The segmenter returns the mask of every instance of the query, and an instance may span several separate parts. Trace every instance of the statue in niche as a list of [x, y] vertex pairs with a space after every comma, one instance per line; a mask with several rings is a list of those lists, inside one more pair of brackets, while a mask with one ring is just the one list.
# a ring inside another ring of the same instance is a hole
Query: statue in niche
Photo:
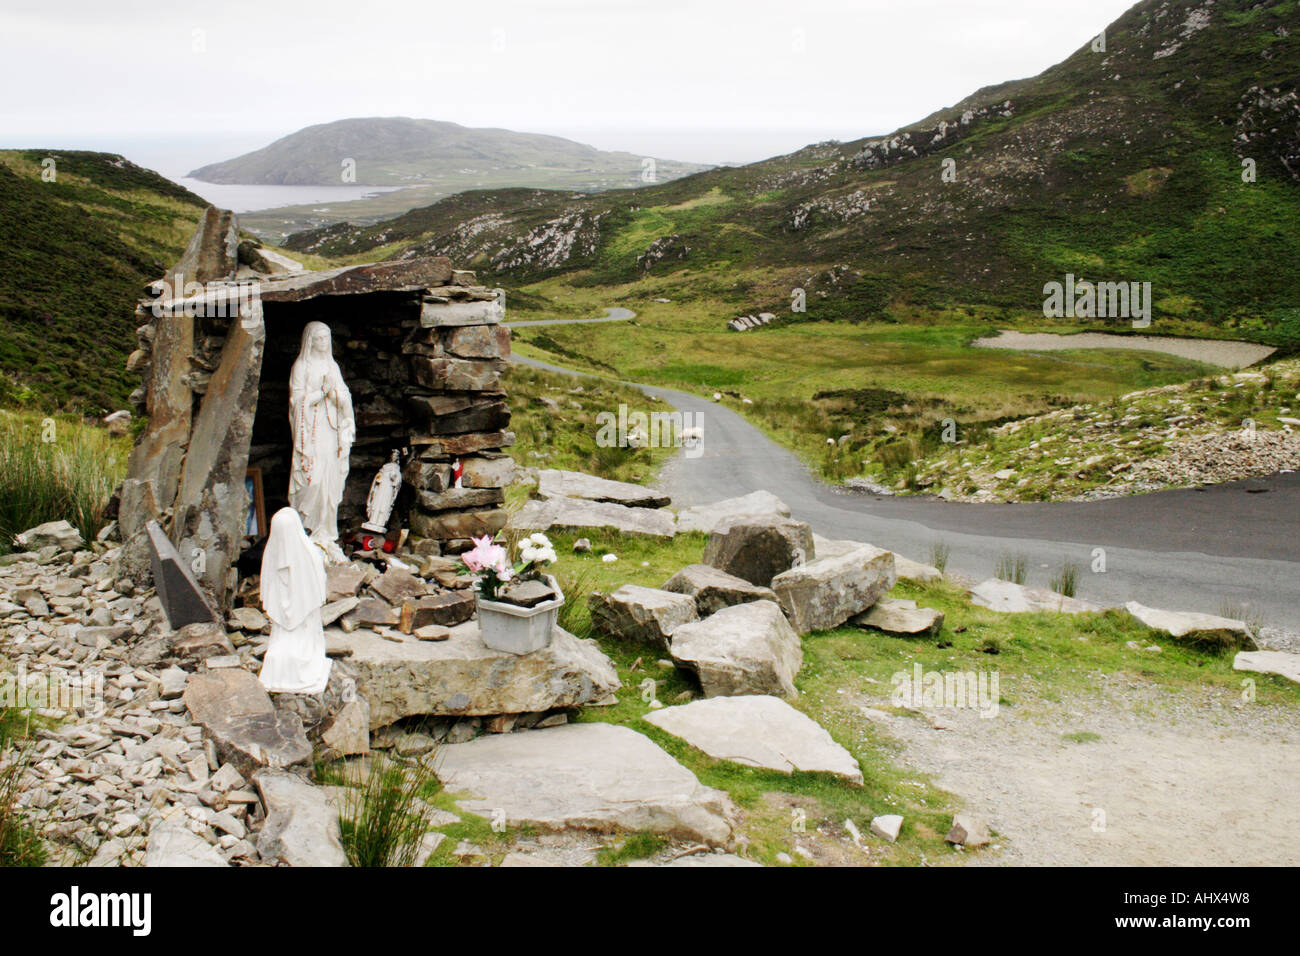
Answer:
[[323, 548], [330, 561], [344, 564], [346, 558], [338, 544], [337, 514], [349, 469], [349, 456], [356, 432], [351, 396], [332, 353], [332, 338], [328, 325], [314, 320], [303, 329], [300, 352], [292, 368], [290, 380], [290, 421], [293, 443], [289, 498], [315, 542]]
[[272, 624], [270, 639], [259, 678], [268, 691], [282, 693], [317, 694], [325, 690], [333, 666], [327, 655], [321, 613], [327, 594], [325, 558], [321, 549], [308, 538], [298, 513], [293, 507], [279, 509], [273, 518], [261, 565], [260, 594], [263, 607]]
[[367, 503], [367, 521], [362, 524], [363, 529], [379, 534], [386, 533], [389, 520], [402, 484], [401, 468], [399, 463], [400, 451], [394, 450], [389, 461], [381, 467], [372, 483]]

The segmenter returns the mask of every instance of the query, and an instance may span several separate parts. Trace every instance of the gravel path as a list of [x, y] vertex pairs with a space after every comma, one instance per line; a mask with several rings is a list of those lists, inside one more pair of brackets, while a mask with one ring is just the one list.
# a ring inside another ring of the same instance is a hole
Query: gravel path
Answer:
[[[1234, 694], [1216, 689], [1175, 695], [1152, 683], [1130, 681], [1119, 675], [1100, 675], [1097, 696], [1001, 709], [994, 719], [981, 719], [975, 711], [948, 709], [935, 713], [947, 729], [935, 730], [929, 720], [871, 710], [866, 713], [904, 743], [903, 762], [933, 775], [938, 785], [961, 796], [971, 810], [984, 816], [1003, 839], [1000, 852], [971, 860], [996, 865], [1299, 865], [1300, 845], [1293, 837], [1300, 826], [1300, 804], [1295, 799], [1300, 763], [1300, 712], [1288, 707], [1244, 703]], [[1101, 740], [1077, 743], [1063, 738], [1063, 733], [1094, 732]], [[1008, 698], [1024, 700], [1009, 680], [1001, 689]]]
[[1002, 329], [998, 335], [979, 339], [972, 343], [973, 347], [1030, 351], [1055, 351], [1071, 349], [1120, 349], [1158, 352], [1226, 368], [1236, 369], [1251, 365], [1271, 355], [1277, 349], [1253, 343], [1237, 341], [1085, 332], [1073, 334], [1027, 333]]

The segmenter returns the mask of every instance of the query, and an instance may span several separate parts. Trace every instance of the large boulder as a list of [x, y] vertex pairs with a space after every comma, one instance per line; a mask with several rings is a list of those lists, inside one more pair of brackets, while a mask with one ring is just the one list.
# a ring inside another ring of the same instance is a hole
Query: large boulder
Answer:
[[528, 531], [544, 531], [556, 528], [608, 528], [628, 533], [667, 537], [672, 537], [675, 532], [675, 517], [668, 511], [566, 497], [554, 497], [546, 500], [530, 500], [509, 518], [509, 528]]
[[482, 716], [546, 711], [592, 703], [611, 695], [620, 685], [614, 666], [591, 640], [580, 640], [557, 626], [547, 647], [522, 656], [483, 645], [476, 622], [453, 626], [446, 641], [405, 640], [397, 643], [365, 628], [348, 634], [334, 628], [325, 631], [330, 654], [344, 657], [357, 669], [359, 689], [370, 705], [370, 729], [375, 730], [411, 716]]
[[671, 656], [677, 664], [696, 674], [706, 697], [758, 694], [792, 697], [798, 695], [793, 682], [802, 664], [802, 650], [799, 638], [777, 605], [769, 601], [758, 601], [722, 609], [700, 621], [683, 625], [674, 632], [671, 643]]
[[861, 544], [857, 549], [839, 555], [821, 558], [778, 575], [772, 582], [772, 587], [787, 618], [798, 634], [835, 628], [871, 607], [894, 586], [897, 581], [892, 552]]
[[863, 774], [856, 760], [817, 723], [779, 698], [765, 694], [731, 697], [716, 697], [649, 712], [644, 719], [717, 759], [788, 773], [796, 771], [820, 771], [833, 774], [859, 786], [863, 784]]
[[66, 520], [59, 520], [44, 523], [29, 529], [15, 536], [14, 543], [19, 549], [27, 551], [38, 551], [44, 548], [53, 546], [62, 551], [72, 551], [85, 547], [85, 542], [80, 532]]
[[711, 534], [703, 554], [702, 562], [761, 587], [769, 587], [776, 576], [815, 558], [815, 546], [809, 524], [778, 516], [742, 517], [719, 525]]
[[790, 508], [776, 496], [767, 491], [759, 490], [743, 496], [692, 507], [678, 512], [677, 527], [679, 532], [697, 531], [711, 534], [719, 524], [743, 517], [775, 516], [790, 517]]
[[651, 645], [660, 650], [668, 650], [672, 633], [682, 625], [698, 619], [695, 600], [685, 595], [626, 583], [611, 594], [593, 593], [589, 600], [592, 623], [604, 633], [617, 638]]
[[627, 728], [604, 723], [584, 723], [513, 734], [494, 735], [440, 748], [436, 772], [447, 791], [474, 795], [458, 802], [463, 809], [489, 817], [503, 812], [506, 824], [558, 829], [649, 831], [683, 839], [726, 845], [732, 840], [732, 805], [726, 793], [701, 785], [695, 776], [646, 737]]
[[776, 601], [775, 593], [769, 588], [761, 587], [707, 564], [692, 564], [680, 570], [663, 585], [663, 590], [688, 595], [694, 600], [698, 614], [703, 617], [727, 607], [759, 600]]
[[295, 774], [280, 770], [261, 770], [252, 777], [266, 811], [266, 818], [257, 838], [258, 851], [263, 860], [280, 862], [290, 866], [339, 867], [350, 865], [342, 846], [338, 812], [328, 799], [324, 790], [314, 786]]
[[203, 727], [205, 736], [214, 742], [219, 759], [231, 763], [246, 778], [262, 767], [283, 768], [308, 761], [313, 754], [299, 715], [275, 709], [268, 693], [256, 676], [237, 667], [190, 675], [182, 698], [194, 721]]
[[671, 498], [667, 495], [641, 485], [610, 480], [578, 472], [550, 469], [543, 469], [538, 472], [538, 496], [543, 499], [560, 498], [576, 498], [617, 504], [631, 507], [660, 508], [670, 504]]
[[1135, 601], [1129, 601], [1125, 606], [1131, 616], [1154, 630], [1165, 632], [1178, 639], [1191, 643], [1223, 648], [1239, 648], [1249, 651], [1255, 650], [1256, 646], [1247, 624], [1241, 621], [1202, 613], [1169, 611], [1147, 607]]
[[1033, 588], [994, 578], [985, 580], [970, 590], [971, 604], [1004, 613], [1024, 613], [1051, 612], [1075, 614], [1101, 611], [1101, 606], [1043, 589]]
[[938, 633], [944, 621], [944, 614], [934, 609], [917, 607], [916, 601], [884, 597], [865, 613], [854, 616], [850, 622], [856, 626], [875, 629], [894, 636], [932, 636]]

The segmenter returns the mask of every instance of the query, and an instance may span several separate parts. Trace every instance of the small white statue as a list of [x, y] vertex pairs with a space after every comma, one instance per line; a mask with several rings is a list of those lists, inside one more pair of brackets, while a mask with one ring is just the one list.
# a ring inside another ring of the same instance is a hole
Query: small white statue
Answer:
[[323, 552], [307, 535], [296, 510], [286, 506], [273, 516], [261, 566], [260, 593], [262, 605], [272, 624], [270, 640], [259, 678], [269, 692], [317, 694], [325, 690], [333, 663], [327, 658], [321, 613], [327, 594], [325, 559]]
[[394, 450], [389, 461], [381, 467], [372, 483], [367, 503], [367, 521], [362, 524], [363, 529], [379, 534], [384, 534], [402, 483], [401, 469], [399, 463], [400, 451]]
[[351, 396], [333, 356], [330, 330], [324, 323], [313, 321], [304, 327], [299, 355], [292, 368], [290, 383], [290, 421], [293, 443], [289, 499], [316, 541], [335, 564], [346, 560], [338, 544], [337, 514], [349, 469], [349, 456], [356, 432]]

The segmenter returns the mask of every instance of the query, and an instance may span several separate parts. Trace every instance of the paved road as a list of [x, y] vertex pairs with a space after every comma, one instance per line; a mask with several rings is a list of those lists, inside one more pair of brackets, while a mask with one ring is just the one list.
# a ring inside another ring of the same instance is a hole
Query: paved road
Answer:
[[[1080, 567], [1079, 597], [1110, 605], [1133, 599], [1152, 606], [1218, 613], [1224, 604], [1244, 605], [1264, 624], [1300, 631], [1300, 473], [1191, 490], [1179, 490], [1093, 502], [1002, 504], [950, 503], [926, 496], [879, 497], [830, 486], [815, 480], [794, 454], [774, 443], [736, 413], [697, 395], [651, 386], [637, 386], [697, 419], [703, 428], [703, 455], [690, 460], [679, 454], [666, 465], [660, 481], [679, 508], [764, 489], [775, 493], [823, 536], [867, 541], [926, 562], [933, 544], [942, 542], [950, 548], [948, 569], [975, 578], [991, 577], [998, 557], [1005, 552], [1025, 554], [1030, 584], [1044, 586], [1065, 560]], [[514, 361], [566, 374], [582, 374], [516, 355]], [[1104, 548], [1105, 573], [1091, 573], [1095, 548]]]

